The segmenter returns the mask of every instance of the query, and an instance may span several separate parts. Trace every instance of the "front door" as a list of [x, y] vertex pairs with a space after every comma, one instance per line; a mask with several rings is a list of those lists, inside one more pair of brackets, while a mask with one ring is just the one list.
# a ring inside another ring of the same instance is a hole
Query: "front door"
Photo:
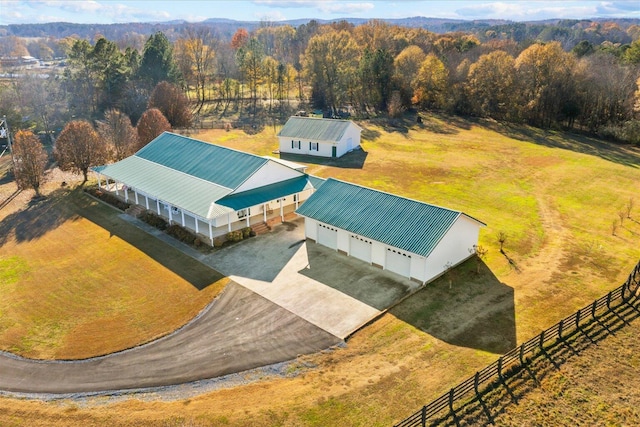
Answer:
[[332, 157], [337, 157], [337, 148], [336, 146], [332, 146]]

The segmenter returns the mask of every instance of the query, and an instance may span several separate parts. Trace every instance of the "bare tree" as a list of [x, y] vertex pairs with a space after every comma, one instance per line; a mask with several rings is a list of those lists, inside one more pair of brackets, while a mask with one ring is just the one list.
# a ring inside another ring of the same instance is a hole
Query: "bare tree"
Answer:
[[159, 109], [155, 108], [151, 108], [144, 112], [137, 125], [137, 130], [141, 149], [143, 147], [165, 131], [171, 131], [171, 125]]
[[106, 110], [104, 120], [97, 123], [97, 131], [101, 139], [108, 145], [110, 153], [110, 157], [117, 161], [129, 156], [133, 154], [139, 145], [138, 135], [136, 130], [132, 125], [129, 117], [125, 114], [115, 109]]
[[165, 81], [156, 84], [148, 103], [148, 109], [157, 108], [164, 116], [168, 120], [172, 127], [180, 128], [189, 126], [191, 122], [192, 118], [189, 101], [184, 93], [176, 86]]
[[54, 155], [62, 171], [71, 171], [75, 173], [82, 173], [84, 178], [83, 185], [88, 179], [88, 171], [90, 167], [98, 165], [106, 161], [107, 155], [106, 145], [101, 141], [97, 133], [89, 122], [84, 120], [76, 120], [68, 123], [60, 134], [54, 146]]
[[612, 234], [614, 236], [616, 236], [616, 233], [620, 224], [618, 219], [614, 219], [611, 226]]
[[625, 218], [627, 217], [626, 211], [624, 210], [622, 210], [618, 212], [618, 216], [620, 219], [620, 224], [622, 227]]
[[630, 198], [626, 205], [625, 204], [625, 209], [626, 217], [630, 219], [631, 217], [631, 213], [633, 209], [634, 205], [634, 199], [635, 198], [631, 197]]
[[488, 249], [487, 249], [482, 246], [478, 245], [474, 245], [474, 250], [473, 250], [476, 256], [476, 271], [478, 275], [480, 272], [480, 268], [488, 252]]
[[46, 151], [37, 137], [30, 131], [18, 131], [15, 136], [12, 149], [15, 163], [14, 172], [17, 184], [20, 189], [32, 188], [38, 197], [40, 194], [40, 186], [45, 182], [45, 176], [44, 174], [48, 160], [48, 156]]
[[506, 234], [504, 231], [499, 231], [497, 238], [500, 245], [500, 252], [504, 254], [503, 246], [507, 239], [507, 235]]

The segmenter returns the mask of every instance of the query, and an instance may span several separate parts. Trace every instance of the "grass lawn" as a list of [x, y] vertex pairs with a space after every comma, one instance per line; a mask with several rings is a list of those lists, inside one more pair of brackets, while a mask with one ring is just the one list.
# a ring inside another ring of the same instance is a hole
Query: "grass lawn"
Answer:
[[[353, 336], [344, 349], [299, 358], [299, 375], [292, 378], [274, 378], [177, 401], [97, 400], [81, 405], [72, 401], [53, 404], [0, 398], [0, 424], [29, 425], [155, 425], [198, 426], [221, 425], [244, 426], [387, 426], [399, 421], [492, 361], [505, 351], [621, 284], [640, 257], [637, 240], [640, 235], [640, 151], [580, 136], [430, 115], [421, 126], [410, 123], [388, 128], [382, 123], [363, 123], [363, 152], [356, 151], [338, 160], [304, 159], [313, 175], [338, 178], [462, 211], [488, 224], [481, 232], [480, 244], [489, 250], [483, 264], [470, 260], [458, 268], [453, 276], [440, 278]], [[209, 130], [193, 137], [266, 156], [277, 148], [276, 129], [266, 128], [262, 133], [250, 136], [240, 131]], [[611, 223], [632, 196], [637, 207], [612, 236]], [[497, 237], [500, 231], [508, 236], [501, 254]], [[15, 271], [30, 270], [16, 261]]]
[[8, 214], [3, 210], [0, 228], [0, 349], [33, 358], [56, 358], [73, 359], [90, 357], [128, 348], [166, 334], [189, 321], [222, 290], [226, 281], [221, 275], [165, 245], [118, 218], [118, 211], [90, 198], [80, 190], [56, 189], [44, 200], [29, 204]]

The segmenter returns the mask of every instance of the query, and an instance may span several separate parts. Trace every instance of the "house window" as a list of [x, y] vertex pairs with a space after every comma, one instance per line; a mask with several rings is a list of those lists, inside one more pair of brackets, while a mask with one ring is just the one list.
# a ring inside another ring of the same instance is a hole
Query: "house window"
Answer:
[[242, 209], [238, 211], [237, 212], [238, 218], [240, 219], [250, 216], [250, 208], [245, 208], [247, 209]]
[[293, 201], [296, 202], [298, 201], [298, 194], [294, 194], [293, 197]]
[[319, 151], [319, 143], [315, 142], [310, 142], [309, 145], [309, 150], [312, 151]]
[[294, 148], [301, 149], [301, 141], [296, 141], [292, 140], [291, 143], [291, 148]]

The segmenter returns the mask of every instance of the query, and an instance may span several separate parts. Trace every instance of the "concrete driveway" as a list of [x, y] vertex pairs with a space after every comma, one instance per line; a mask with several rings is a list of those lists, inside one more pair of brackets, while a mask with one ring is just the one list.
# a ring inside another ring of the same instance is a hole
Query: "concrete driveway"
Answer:
[[380, 270], [357, 259], [345, 256], [321, 245], [304, 241], [304, 222], [301, 218], [294, 221], [276, 226], [271, 233], [258, 236], [207, 256], [203, 261], [233, 280], [335, 336], [344, 339], [361, 327], [375, 318], [385, 309], [415, 289], [419, 285], [396, 274]]

